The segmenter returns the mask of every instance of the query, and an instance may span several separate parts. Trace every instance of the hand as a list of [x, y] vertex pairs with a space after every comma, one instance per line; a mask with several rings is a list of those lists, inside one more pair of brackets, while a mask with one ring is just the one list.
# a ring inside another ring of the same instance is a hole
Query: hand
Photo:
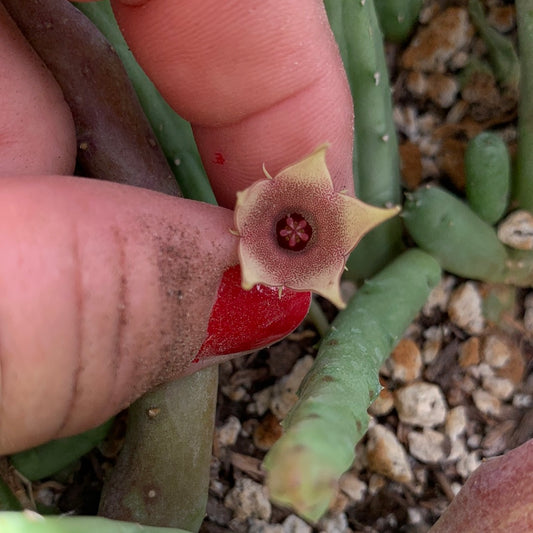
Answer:
[[[62, 97], [61, 91], [0, 4], [0, 117], [0, 455], [92, 428], [123, 408], [154, 385], [191, 371], [191, 361], [202, 343], [223, 270], [237, 262], [235, 238], [227, 231], [232, 214], [226, 209], [195, 206], [194, 217], [183, 211], [184, 201], [132, 187], [68, 177], [74, 171], [76, 143], [71, 114]], [[112, 2], [119, 24], [135, 56], [172, 107], [191, 122], [203, 161], [220, 205], [233, 208], [235, 193], [261, 177], [260, 170], [265, 161], [271, 174], [302, 157], [324, 141], [332, 143], [327, 160], [337, 189], [353, 190], [351, 170], [352, 142], [352, 111], [349, 90], [321, 1], [317, 0], [279, 1], [265, 0], [245, 10], [240, 2], [158, 0], [139, 2]], [[175, 240], [185, 224], [194, 224], [205, 237], [190, 243], [188, 256], [177, 253], [173, 262], [162, 251], [176, 248]], [[192, 273], [202, 286], [186, 290], [181, 305], [163, 295], [181, 285]], [[209, 263], [197, 260], [210, 254]], [[199, 219], [197, 208], [206, 211]]]

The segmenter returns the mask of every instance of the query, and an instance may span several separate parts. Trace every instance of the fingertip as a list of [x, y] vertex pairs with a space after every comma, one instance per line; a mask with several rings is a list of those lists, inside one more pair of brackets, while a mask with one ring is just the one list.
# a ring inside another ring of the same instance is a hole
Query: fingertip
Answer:
[[262, 177], [261, 168], [264, 162], [272, 173], [302, 158], [324, 142], [332, 143], [328, 161], [335, 186], [353, 193], [354, 188], [352, 171], [353, 113], [350, 92], [340, 57], [321, 2], [306, 0], [284, 3], [272, 0], [262, 2], [250, 10], [243, 10], [239, 4], [188, 0], [177, 4], [171, 0], [160, 0], [134, 7], [115, 0], [113, 4], [120, 27], [139, 61], [172, 106], [192, 123], [203, 162], [220, 205], [233, 208], [236, 192]]
[[60, 87], [14, 23], [4, 7], [0, 3], [0, 92], [3, 96], [0, 100], [0, 114], [2, 118], [0, 126], [0, 175], [47, 173], [70, 174], [74, 171], [76, 151], [76, 141], [74, 124], [70, 110], [65, 101]]
[[186, 373], [205, 337], [207, 324], [223, 272], [230, 265], [238, 262], [235, 237], [226, 230], [232, 223], [232, 213], [216, 206], [171, 197], [141, 189], [81, 178], [17, 176], [0, 180], [0, 246], [3, 255], [0, 264], [0, 367], [2, 371], [0, 414], [0, 454], [84, 430], [99, 423], [126, 406], [151, 387]]

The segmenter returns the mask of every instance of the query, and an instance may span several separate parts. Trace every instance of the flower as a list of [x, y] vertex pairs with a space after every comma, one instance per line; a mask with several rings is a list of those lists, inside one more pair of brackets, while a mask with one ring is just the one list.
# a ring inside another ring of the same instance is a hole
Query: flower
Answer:
[[300, 291], [312, 291], [327, 298], [339, 308], [346, 307], [340, 295], [340, 281], [348, 255], [365, 234], [374, 227], [398, 213], [399, 207], [384, 209], [368, 205], [342, 192], [335, 192], [325, 159], [327, 145], [321, 145], [311, 154], [300, 161], [280, 171], [274, 178], [263, 168], [267, 179], [259, 180], [246, 189], [237, 193], [234, 221], [239, 238], [239, 254], [241, 269], [242, 287], [248, 290], [257, 284], [278, 287], [281, 293], [284, 287]]

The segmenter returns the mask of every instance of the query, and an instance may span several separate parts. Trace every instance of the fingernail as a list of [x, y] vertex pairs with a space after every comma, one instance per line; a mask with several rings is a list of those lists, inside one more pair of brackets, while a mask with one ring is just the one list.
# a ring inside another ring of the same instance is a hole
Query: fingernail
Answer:
[[240, 267], [236, 265], [226, 270], [222, 278], [208, 324], [206, 337], [193, 363], [209, 357], [243, 353], [252, 351], [269, 345], [281, 339], [290, 333], [302, 322], [308, 311], [311, 299], [311, 293], [285, 289], [281, 292], [276, 288], [258, 285], [249, 290], [242, 289]]

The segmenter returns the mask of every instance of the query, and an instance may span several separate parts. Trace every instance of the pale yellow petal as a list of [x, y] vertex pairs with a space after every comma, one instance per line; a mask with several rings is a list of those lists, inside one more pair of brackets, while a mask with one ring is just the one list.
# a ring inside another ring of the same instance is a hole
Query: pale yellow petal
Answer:
[[280, 179], [288, 183], [292, 182], [296, 184], [300, 183], [302, 184], [311, 183], [321, 188], [328, 187], [333, 190], [333, 186], [330, 174], [326, 164], [326, 151], [329, 145], [323, 144], [310, 154], [300, 161], [281, 170], [273, 179], [276, 180]]

